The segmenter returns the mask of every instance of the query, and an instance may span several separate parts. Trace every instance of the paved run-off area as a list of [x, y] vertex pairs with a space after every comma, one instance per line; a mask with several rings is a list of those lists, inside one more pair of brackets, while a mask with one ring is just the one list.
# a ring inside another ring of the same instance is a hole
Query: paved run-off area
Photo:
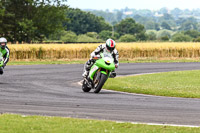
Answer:
[[[0, 113], [16, 113], [34, 115], [62, 116], [67, 117], [89, 118], [92, 119], [124, 121], [147, 123], [174, 124], [181, 125], [193, 125], [200, 126], [200, 99], [175, 98], [143, 95], [122, 93], [102, 90], [99, 94], [89, 93], [83, 93], [81, 87], [76, 83], [83, 79], [81, 77], [83, 65], [77, 64], [72, 64], [70, 65], [44, 65], [22, 66], [7, 66], [4, 75], [0, 77]], [[135, 63], [131, 64], [121, 64], [117, 72], [118, 75], [124, 75], [159, 72], [187, 70], [195, 70], [200, 69], [200, 63]]]

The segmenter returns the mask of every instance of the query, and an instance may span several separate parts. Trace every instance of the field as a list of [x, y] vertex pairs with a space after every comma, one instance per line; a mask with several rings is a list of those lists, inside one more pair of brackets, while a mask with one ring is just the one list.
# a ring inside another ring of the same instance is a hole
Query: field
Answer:
[[[200, 44], [198, 43], [118, 43], [117, 46], [117, 51], [118, 49], [120, 59], [126, 60], [143, 59], [151, 59], [155, 60], [166, 59], [174, 60], [179, 59], [196, 59], [198, 60], [200, 56]], [[20, 60], [34, 60], [63, 59], [67, 59], [71, 60], [76, 59], [86, 59], [90, 57], [90, 53], [100, 44], [25, 44], [21, 45], [19, 44], [17, 45], [7, 45], [10, 49], [10, 57], [11, 61]]]

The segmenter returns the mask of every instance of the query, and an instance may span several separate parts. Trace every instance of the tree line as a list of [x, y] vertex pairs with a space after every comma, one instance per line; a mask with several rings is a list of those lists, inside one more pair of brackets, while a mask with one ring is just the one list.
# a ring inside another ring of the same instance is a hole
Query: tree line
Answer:
[[[104, 17], [96, 15], [90, 12], [88, 12], [78, 9], [69, 8], [65, 3], [68, 0], [0, 0], [0, 36], [7, 37], [8, 41], [13, 43], [20, 42], [18, 43], [26, 42], [26, 43], [47, 41], [52, 42], [52, 41], [71, 42], [104, 42], [107, 38], [112, 38], [118, 41], [126, 42], [143, 41], [149, 41], [147, 40], [155, 41], [159, 40], [163, 41], [167, 41], [171, 40], [176, 42], [179, 37], [178, 41], [198, 41], [200, 36], [199, 31], [193, 30], [197, 27], [193, 26], [194, 29], [188, 29], [183, 32], [178, 33], [170, 29], [169, 22], [163, 22], [163, 29], [150, 29], [146, 30], [146, 25], [139, 23], [135, 19], [131, 17], [121, 18], [122, 14], [121, 12], [117, 12], [117, 18], [118, 22], [114, 22], [110, 23], [106, 21]], [[171, 17], [168, 15], [162, 16], [167, 20]], [[190, 25], [184, 24], [189, 27]], [[158, 27], [154, 25], [155, 27], [160, 28]]]
[[125, 9], [109, 11], [109, 10], [104, 11], [100, 10], [85, 10], [92, 13], [98, 16], [102, 16], [107, 22], [111, 23], [111, 24], [120, 22], [121, 20], [126, 18], [128, 17], [133, 18], [135, 21], [144, 25], [146, 30], [160, 30], [164, 29], [176, 31], [188, 30], [192, 30], [196, 29], [196, 30], [200, 31], [200, 9], [196, 9], [190, 10], [187, 9], [183, 10], [176, 8], [172, 10], [170, 10], [166, 8], [161, 8], [160, 10], [156, 10], [152, 11], [153, 10], [143, 9], [138, 10], [134, 9], [126, 8]]
[[[53, 41], [53, 40], [57, 41], [74, 42], [78, 40], [85, 42], [89, 41], [93, 42], [98, 42], [106, 39], [112, 37], [117, 39], [126, 33], [130, 33], [135, 34], [138, 39], [142, 39], [141, 36], [145, 33], [143, 25], [137, 24], [132, 18], [129, 23], [130, 25], [123, 24], [124, 22], [120, 24], [112, 25], [106, 22], [104, 18], [94, 15], [94, 14], [77, 9], [70, 8], [65, 4], [66, 0], [4, 0], [0, 0], [0, 36], [5, 36], [11, 43], [20, 42], [18, 43], [24, 42], [29, 43], [38, 41], [39, 42], [46, 40]], [[113, 31], [116, 30], [116, 32]]]
[[144, 41], [146, 40], [145, 29], [143, 25], [136, 22], [134, 19], [130, 18], [125, 19], [113, 25], [105, 21], [104, 17], [97, 16], [89, 12], [86, 12], [79, 9], [71, 9], [69, 8], [66, 13], [66, 17], [70, 20], [64, 23], [64, 25], [68, 28], [64, 29], [66, 30], [60, 31], [60, 34], [53, 34], [47, 39], [52, 40], [58, 40], [66, 42], [100, 42], [104, 41], [109, 38], [112, 38], [118, 40], [125, 35], [132, 35], [132, 36], [135, 41], [138, 40]]

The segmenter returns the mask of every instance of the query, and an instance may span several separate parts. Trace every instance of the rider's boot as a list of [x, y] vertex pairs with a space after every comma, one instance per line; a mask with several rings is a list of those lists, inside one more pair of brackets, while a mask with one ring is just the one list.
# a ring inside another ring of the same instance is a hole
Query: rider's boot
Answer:
[[84, 67], [84, 71], [82, 75], [85, 79], [88, 75], [89, 73], [89, 71], [90, 69], [93, 64], [94, 63], [90, 60], [89, 60], [85, 63]]
[[86, 78], [89, 73], [89, 71], [84, 70], [83, 75], [82, 73], [83, 78]]

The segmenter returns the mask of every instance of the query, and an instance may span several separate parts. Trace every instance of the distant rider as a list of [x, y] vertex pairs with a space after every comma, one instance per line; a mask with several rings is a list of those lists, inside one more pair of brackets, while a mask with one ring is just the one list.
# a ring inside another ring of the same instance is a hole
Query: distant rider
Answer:
[[2, 75], [3, 74], [3, 70], [8, 62], [9, 60], [9, 56], [10, 52], [8, 47], [7, 46], [7, 42], [6, 38], [2, 37], [0, 39], [0, 55], [1, 53], [4, 60], [4, 63], [2, 67], [0, 67], [0, 74]]
[[[115, 67], [116, 68], [118, 68], [119, 64], [118, 58], [119, 56], [118, 52], [115, 47], [116, 47], [116, 44], [114, 40], [110, 39], [109, 38], [106, 42], [106, 44], [102, 44], [97, 47], [91, 54], [91, 58], [85, 63], [84, 68], [84, 73], [82, 75], [83, 77], [87, 77], [87, 76], [89, 73], [89, 71], [92, 66], [95, 62], [96, 61], [92, 59], [93, 57], [98, 56], [100, 57], [100, 53], [103, 52], [107, 52], [111, 53], [114, 59]], [[116, 74], [114, 71], [114, 75], [116, 76]]]

